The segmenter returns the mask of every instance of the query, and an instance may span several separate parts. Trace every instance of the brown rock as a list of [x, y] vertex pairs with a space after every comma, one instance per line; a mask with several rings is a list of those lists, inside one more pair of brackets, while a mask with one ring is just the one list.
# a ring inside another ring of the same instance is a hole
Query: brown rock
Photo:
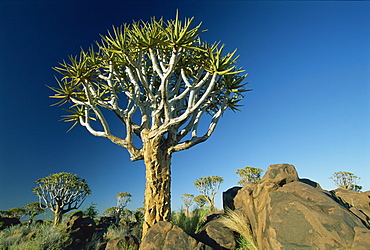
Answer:
[[67, 223], [67, 227], [68, 235], [72, 240], [72, 244], [68, 247], [71, 249], [82, 249], [84, 245], [85, 244], [90, 240], [95, 231], [96, 225], [94, 221], [94, 220], [89, 217], [83, 217], [83, 216], [82, 212], [78, 212], [74, 214], [73, 214], [70, 219]]
[[353, 191], [345, 189], [339, 188], [338, 189], [331, 191], [334, 195], [338, 198], [346, 205], [347, 205], [351, 212], [353, 213], [362, 220], [365, 225], [369, 228], [370, 228], [370, 191], [360, 193], [360, 192]]
[[142, 240], [140, 247], [140, 250], [174, 250], [172, 249], [181, 250], [191, 250], [204, 249], [205, 247], [204, 245], [185, 233], [182, 229], [170, 223], [171, 222], [160, 221], [150, 228]]
[[238, 192], [234, 200], [235, 209], [241, 210], [247, 215], [248, 219], [246, 223], [250, 224], [253, 233], [260, 249], [355, 249], [361, 249], [354, 247], [366, 245], [370, 236], [370, 231], [364, 225], [361, 220], [343, 206], [337, 203], [334, 197], [331, 197], [329, 192], [325, 192], [318, 186], [312, 185], [307, 180], [303, 182], [299, 181], [298, 175], [293, 165], [285, 164], [271, 165], [265, 175], [257, 186], [246, 186]]
[[138, 250], [139, 248], [139, 243], [137, 239], [133, 236], [129, 235], [130, 236], [124, 236], [108, 241], [107, 246], [106, 244], [105, 250], [116, 250], [127, 249]]
[[0, 230], [4, 229], [11, 226], [16, 225], [21, 223], [19, 219], [15, 218], [4, 217], [0, 217]]
[[216, 217], [216, 219], [210, 221], [205, 225], [205, 229], [199, 233], [196, 237], [196, 239], [209, 246], [213, 249], [225, 250], [226, 249], [235, 249], [236, 247], [236, 241], [235, 241], [233, 232], [226, 228], [222, 223], [218, 222]]
[[238, 192], [242, 187], [234, 187], [227, 190], [228, 191], [223, 192], [223, 208], [224, 210], [229, 209], [235, 210], [234, 202], [234, 198]]

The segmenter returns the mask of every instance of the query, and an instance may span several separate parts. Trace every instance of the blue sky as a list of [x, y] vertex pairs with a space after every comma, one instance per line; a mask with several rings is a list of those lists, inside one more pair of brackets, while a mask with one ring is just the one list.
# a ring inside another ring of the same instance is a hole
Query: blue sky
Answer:
[[238, 47], [239, 63], [249, 74], [247, 78], [253, 91], [248, 92], [243, 102], [242, 112], [234, 113], [229, 111], [221, 119], [212, 137], [207, 141], [188, 150], [173, 154], [172, 164], [172, 209], [176, 210], [182, 206], [181, 197], [182, 193], [199, 194], [193, 184], [197, 178], [212, 175], [222, 176], [224, 180], [216, 197], [216, 205], [221, 208], [221, 193], [237, 183], [236, 169], [251, 166], [266, 170], [270, 164], [287, 163], [294, 164], [301, 178], [308, 178], [318, 182], [326, 190], [336, 189], [329, 178], [335, 171], [350, 171], [361, 177], [360, 183], [365, 191], [370, 189], [370, 57], [370, 2], [264, 1], [77, 1], [0, 1], [0, 139], [0, 210], [18, 207], [38, 200], [31, 190], [37, 179], [59, 172], [70, 172], [86, 179], [92, 190], [92, 195], [84, 202], [84, 207], [96, 202], [100, 213], [116, 204], [116, 193], [129, 191], [133, 196], [128, 208], [133, 210], [142, 206], [145, 179], [143, 162], [130, 162], [126, 150], [104, 139], [92, 136], [83, 127], [77, 127], [67, 134], [70, 124], [58, 121], [64, 113], [58, 107], [49, 107], [55, 101], [47, 97], [53, 94], [45, 85], [56, 85], [52, 68], [68, 56], [79, 53], [80, 47], [87, 48], [113, 25], [118, 26], [123, 23], [141, 19], [146, 20], [153, 16], [173, 19], [178, 8], [181, 18], [195, 16], [195, 23], [203, 22], [202, 28], [209, 30], [200, 37], [209, 42], [222, 40], [228, 52]]

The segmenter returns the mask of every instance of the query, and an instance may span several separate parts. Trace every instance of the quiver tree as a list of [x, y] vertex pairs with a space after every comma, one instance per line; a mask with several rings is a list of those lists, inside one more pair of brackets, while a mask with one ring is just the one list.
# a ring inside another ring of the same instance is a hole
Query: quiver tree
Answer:
[[116, 217], [116, 221], [118, 224], [120, 216], [124, 209], [128, 204], [131, 200], [132, 195], [130, 193], [124, 192], [122, 193], [117, 193], [116, 197], [117, 197]]
[[195, 199], [193, 199], [197, 206], [201, 209], [203, 208], [207, 201], [204, 196], [205, 195], [199, 195], [195, 197], [193, 198]]
[[[59, 87], [49, 87], [56, 92], [52, 97], [60, 100], [56, 103], [70, 105], [67, 110], [70, 114], [63, 116], [64, 121], [73, 121], [72, 129], [78, 123], [87, 129], [92, 135], [105, 138], [127, 149], [132, 161], [144, 160], [146, 168], [146, 183], [144, 205], [145, 212], [143, 230], [145, 235], [147, 229], [159, 221], [169, 221], [171, 212], [170, 203], [170, 166], [172, 153], [190, 148], [208, 139], [212, 134], [222, 114], [229, 108], [236, 112], [246, 90], [244, 80], [247, 75], [240, 74], [244, 71], [236, 66], [236, 50], [231, 53], [223, 54], [224, 46], [219, 43], [209, 44], [201, 41], [199, 36], [202, 32], [199, 25], [192, 27], [193, 17], [182, 22], [177, 15], [175, 20], [164, 21], [153, 18], [148, 22], [141, 21], [115, 28], [106, 35], [101, 35], [101, 42], [96, 42], [97, 48], [91, 47], [88, 51], [82, 50], [79, 56], [69, 56], [69, 62], [64, 61], [54, 69], [64, 76], [57, 80]], [[107, 112], [113, 112], [125, 127], [123, 136], [113, 133], [107, 119]], [[210, 115], [208, 130], [198, 131], [199, 123], [205, 115]]]
[[26, 212], [29, 217], [29, 223], [32, 223], [34, 218], [35, 217], [43, 212], [44, 212], [45, 209], [41, 207], [39, 202], [34, 202], [32, 203], [27, 204], [22, 208], [24, 208]]
[[240, 180], [239, 180], [238, 184], [244, 186], [247, 182], [258, 183], [261, 179], [261, 175], [264, 171], [261, 169], [254, 167], [246, 166], [245, 168], [236, 170], [236, 174], [242, 179]]
[[335, 184], [336, 185], [340, 188], [346, 189], [354, 191], [360, 192], [362, 188], [362, 186], [358, 185], [360, 178], [352, 173], [348, 172], [340, 171], [338, 172], [333, 173], [333, 175], [329, 178], [332, 179]]
[[208, 203], [209, 203], [210, 207], [213, 210], [215, 208], [214, 201], [215, 196], [217, 193], [219, 189], [220, 185], [223, 181], [223, 178], [218, 176], [212, 175], [214, 176], [201, 177], [196, 180], [194, 184], [194, 185], [203, 196]]
[[87, 197], [91, 192], [89, 187], [85, 180], [81, 178], [74, 174], [63, 172], [55, 174], [39, 179], [36, 182], [39, 186], [32, 189], [39, 198], [39, 203], [41, 208], [44, 209], [49, 208], [54, 214], [54, 226], [58, 225], [61, 221], [63, 214], [64, 214], [74, 209], [78, 209], [82, 204]]
[[185, 206], [185, 214], [188, 218], [189, 214], [189, 209], [190, 207], [193, 203], [194, 195], [185, 193], [185, 194], [181, 195], [183, 196], [181, 197], [183, 202]]

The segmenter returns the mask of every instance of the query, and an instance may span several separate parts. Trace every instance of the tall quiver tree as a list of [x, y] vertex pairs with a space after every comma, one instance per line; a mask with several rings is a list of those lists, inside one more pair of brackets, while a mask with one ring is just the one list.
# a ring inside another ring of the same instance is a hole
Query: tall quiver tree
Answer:
[[194, 195], [190, 194], [184, 193], [181, 198], [185, 206], [185, 214], [188, 218], [189, 214], [189, 209], [190, 207], [193, 203], [194, 199]]
[[[167, 21], [152, 19], [148, 22], [141, 21], [115, 28], [106, 35], [101, 36], [101, 41], [96, 43], [98, 48], [91, 47], [88, 51], [82, 50], [79, 56], [69, 57], [69, 62], [64, 62], [54, 69], [64, 75], [58, 82], [59, 87], [49, 87], [57, 93], [50, 97], [59, 99], [58, 104], [70, 104], [69, 115], [64, 115], [64, 120], [74, 122], [72, 128], [79, 123], [93, 135], [106, 138], [128, 150], [132, 161], [144, 160], [146, 168], [146, 183], [144, 205], [145, 212], [143, 230], [144, 235], [149, 227], [159, 221], [169, 221], [171, 212], [170, 203], [170, 167], [172, 153], [186, 149], [205, 141], [211, 136], [220, 118], [226, 109], [237, 111], [245, 89], [243, 70], [236, 66], [236, 50], [227, 54], [223, 53], [224, 45], [217, 43], [211, 45], [201, 41], [199, 36], [202, 32], [199, 25], [192, 27], [193, 17], [181, 22], [176, 14], [176, 19]], [[119, 137], [111, 131], [105, 111], [112, 111], [125, 127], [125, 137]], [[201, 120], [206, 114], [211, 116], [208, 129], [199, 133], [198, 128]], [[134, 143], [135, 136], [139, 138], [143, 144]], [[101, 126], [93, 126], [91, 121], [97, 121]]]
[[36, 181], [38, 187], [33, 188], [34, 193], [39, 197], [40, 207], [43, 209], [49, 208], [54, 214], [54, 226], [58, 225], [61, 222], [63, 214], [75, 209], [79, 208], [87, 197], [91, 192], [89, 187], [85, 180], [77, 176], [77, 175], [65, 172], [54, 174], [40, 179]]

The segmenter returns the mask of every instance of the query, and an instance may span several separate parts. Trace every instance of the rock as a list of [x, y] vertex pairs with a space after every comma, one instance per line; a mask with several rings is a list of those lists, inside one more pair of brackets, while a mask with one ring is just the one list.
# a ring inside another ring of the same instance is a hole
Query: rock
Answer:
[[67, 229], [68, 235], [73, 241], [73, 243], [69, 247], [73, 249], [81, 248], [84, 244], [90, 240], [95, 231], [96, 225], [94, 221], [94, 220], [89, 217], [83, 217], [83, 216], [82, 212], [78, 212], [74, 214], [73, 214], [70, 219], [67, 223]]
[[127, 249], [138, 250], [139, 248], [139, 242], [134, 236], [130, 235], [128, 236], [124, 236], [108, 241], [107, 246], [106, 244], [105, 250], [116, 250]]
[[181, 250], [197, 250], [206, 249], [203, 243], [198, 242], [193, 238], [185, 233], [182, 229], [176, 226], [169, 222], [161, 221], [150, 228], [142, 240], [140, 247], [140, 250], [174, 250], [172, 249]]
[[197, 240], [211, 247], [214, 249], [224, 250], [229, 249], [235, 249], [236, 247], [236, 241], [235, 241], [233, 232], [229, 229], [227, 228], [221, 223], [217, 221], [217, 217], [213, 217], [215, 218], [209, 221], [209, 222], [205, 224], [205, 226], [204, 230], [199, 233], [199, 234], [195, 236]]
[[235, 210], [241, 210], [248, 218], [247, 222], [251, 227], [253, 235], [256, 239], [259, 249], [369, 249], [369, 245], [365, 248], [360, 248], [367, 245], [370, 240], [370, 232], [363, 222], [345, 207], [336, 202], [336, 198], [331, 196], [329, 192], [324, 191], [312, 181], [300, 181], [294, 166], [286, 164], [271, 165], [265, 175], [256, 186], [245, 186], [239, 191], [234, 199]]
[[0, 217], [0, 230], [1, 230], [14, 225], [21, 224], [20, 220], [16, 218], [2, 217]]
[[227, 190], [228, 191], [223, 192], [223, 208], [224, 210], [229, 209], [235, 210], [234, 203], [234, 198], [238, 192], [242, 187], [234, 187]]
[[340, 188], [337, 189], [330, 192], [337, 197], [342, 202], [347, 206], [349, 210], [359, 218], [362, 220], [366, 227], [370, 228], [370, 191], [360, 193], [358, 192]]

